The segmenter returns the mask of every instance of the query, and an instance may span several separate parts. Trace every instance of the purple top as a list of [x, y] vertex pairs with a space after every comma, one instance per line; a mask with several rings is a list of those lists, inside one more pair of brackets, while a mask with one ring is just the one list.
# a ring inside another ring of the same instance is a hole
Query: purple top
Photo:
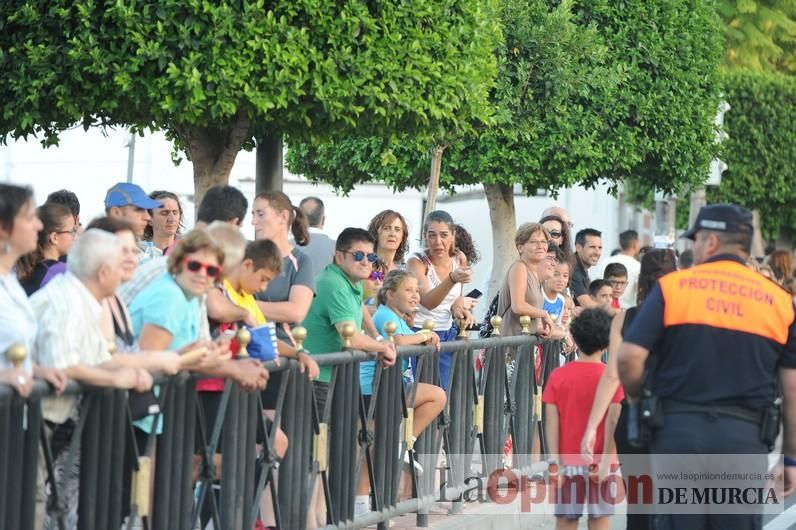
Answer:
[[48, 269], [39, 287], [42, 288], [54, 278], [58, 275], [66, 272], [66, 263], [59, 261], [48, 268]]

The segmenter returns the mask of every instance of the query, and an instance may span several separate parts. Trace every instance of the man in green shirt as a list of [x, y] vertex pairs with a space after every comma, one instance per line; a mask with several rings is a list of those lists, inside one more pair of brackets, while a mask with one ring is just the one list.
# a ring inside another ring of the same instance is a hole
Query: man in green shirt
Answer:
[[[334, 261], [323, 270], [316, 278], [316, 295], [303, 324], [307, 331], [306, 348], [313, 356], [342, 351], [344, 344], [341, 334], [345, 324], [353, 324], [355, 331], [350, 343], [353, 349], [379, 353], [385, 365], [394, 365], [396, 354], [394, 344], [375, 340], [362, 332], [363, 309], [361, 280], [368, 278], [372, 271], [372, 265], [376, 258], [373, 239], [367, 231], [359, 228], [347, 228], [341, 232], [336, 241]], [[318, 382], [329, 384], [331, 377], [332, 367], [321, 367]]]

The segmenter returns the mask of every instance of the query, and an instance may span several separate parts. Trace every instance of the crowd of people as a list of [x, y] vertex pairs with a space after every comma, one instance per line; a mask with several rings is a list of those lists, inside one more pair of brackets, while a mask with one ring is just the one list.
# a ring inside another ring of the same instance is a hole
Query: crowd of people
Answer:
[[[365, 227], [348, 227], [334, 238], [324, 233], [325, 207], [318, 197], [307, 197], [297, 206], [281, 191], [262, 192], [253, 198], [251, 212], [255, 241], [247, 241], [240, 229], [248, 213], [249, 200], [234, 186], [217, 186], [208, 190], [197, 210], [196, 227], [186, 233], [183, 206], [177, 194], [160, 190], [148, 194], [135, 184], [119, 183], [107, 191], [104, 214], [83, 227], [78, 197], [66, 190], [54, 192], [37, 208], [30, 188], [1, 184], [0, 193], [0, 353], [19, 345], [29, 353], [18, 367], [0, 355], [0, 380], [27, 396], [35, 378], [49, 382], [57, 396], [44, 400], [43, 411], [62, 492], [68, 500], [77, 494], [76, 459], [65, 459], [79, 411], [75, 397], [60, 396], [68, 378], [89, 385], [128, 389], [136, 436], [142, 441], [162, 428], [153, 414], [159, 412], [154, 376], [188, 370], [212, 376], [198, 383], [199, 400], [210, 424], [217, 416], [225, 378], [247, 391], [262, 392], [263, 414], [272, 419], [279, 373], [269, 374], [261, 362], [280, 357], [297, 359], [301, 371], [314, 380], [315, 396], [321, 409], [328, 395], [332, 368], [319, 368], [315, 357], [344, 349], [343, 329], [351, 327], [350, 347], [378, 354], [378, 360], [360, 364], [361, 393], [369, 400], [377, 361], [388, 367], [396, 363], [396, 345], [429, 345], [434, 347], [457, 338], [461, 327], [476, 329], [475, 309], [480, 291], [465, 292], [473, 277], [472, 266], [480, 257], [467, 230], [443, 210], [431, 211], [422, 222], [422, 248], [410, 253], [408, 222], [399, 211], [381, 210]], [[643, 247], [635, 230], [620, 233], [617, 252], [604, 257], [602, 233], [590, 227], [576, 230], [567, 210], [551, 206], [535, 221], [521, 224], [515, 233], [516, 258], [505, 266], [505, 276], [480, 328], [488, 336], [490, 316], [502, 316], [501, 335], [515, 335], [524, 331], [523, 317], [530, 317], [530, 332], [546, 340], [561, 340], [565, 347], [551, 374], [536, 373], [543, 391], [547, 453], [573, 467], [598, 462], [610, 468], [615, 450], [632, 452], [622, 435], [626, 425], [616, 357], [623, 334], [660, 279], [693, 259], [672, 250]], [[436, 385], [415, 382], [413, 364], [403, 361], [400, 367], [406, 385], [417, 385], [413, 432], [417, 437], [444, 408], [451, 375], [451, 354], [442, 352]], [[750, 260], [748, 265], [791, 292], [794, 285], [792, 253], [776, 250], [763, 264]], [[584, 506], [562, 505], [556, 511], [560, 528], [575, 528]], [[229, 332], [243, 326], [251, 330], [250, 358], [236, 359], [240, 346]], [[589, 507], [590, 528], [607, 528], [611, 506]], [[356, 502], [357, 514], [369, 511], [367, 480], [360, 480]], [[264, 495], [258, 526], [274, 524], [269, 502]], [[291, 331], [299, 323], [308, 330], [303, 349], [298, 348]], [[280, 458], [288, 451], [289, 440], [278, 430], [275, 449]], [[68, 527], [76, 525], [76, 502], [69, 502]], [[57, 526], [42, 509], [38, 516], [46, 529]], [[641, 528], [649, 522], [642, 519], [631, 527]]]

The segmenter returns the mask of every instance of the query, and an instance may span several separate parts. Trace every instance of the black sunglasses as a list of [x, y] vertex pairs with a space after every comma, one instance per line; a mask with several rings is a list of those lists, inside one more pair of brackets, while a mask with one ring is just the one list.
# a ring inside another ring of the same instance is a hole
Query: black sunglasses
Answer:
[[362, 251], [352, 251], [354, 252], [343, 250], [339, 251], [345, 254], [350, 254], [354, 260], [354, 261], [359, 262], [367, 257], [368, 262], [373, 263], [378, 260], [378, 255], [375, 253], [366, 253]]
[[549, 231], [550, 237], [553, 238], [558, 238], [562, 236], [563, 235], [562, 232], [558, 231]]

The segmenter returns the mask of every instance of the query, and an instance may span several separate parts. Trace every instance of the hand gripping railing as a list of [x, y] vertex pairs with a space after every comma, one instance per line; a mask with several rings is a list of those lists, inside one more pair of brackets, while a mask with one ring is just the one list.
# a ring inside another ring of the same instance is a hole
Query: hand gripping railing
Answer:
[[[400, 358], [412, 358], [416, 381], [439, 384], [439, 352], [428, 346], [400, 347], [396, 366], [376, 368], [372, 397], [367, 407], [359, 388], [359, 364], [375, 358], [374, 354], [350, 350], [315, 357], [321, 365], [333, 367], [326, 404], [317, 401], [313, 383], [292, 359], [265, 365], [271, 371], [283, 370], [273, 425], [265, 420], [260, 394], [244, 392], [231, 382], [226, 382], [215, 423], [209, 424], [197, 400], [196, 377], [188, 373], [159, 379], [163, 431], [139, 447], [133, 434], [126, 391], [83, 387], [70, 381], [64, 395], [82, 396], [72, 442], [62, 449], [58, 462], [79, 463], [80, 496], [77, 505], [77, 527], [83, 530], [121, 528], [126, 514], [125, 454], [131, 454], [133, 500], [127, 527], [142, 515], [145, 529], [184, 530], [196, 528], [199, 521], [211, 521], [217, 530], [249, 530], [254, 526], [264, 489], [269, 488], [279, 528], [305, 528], [313, 498], [324, 514], [321, 523], [333, 528], [361, 528], [375, 523], [384, 529], [396, 515], [417, 512], [417, 526], [428, 525], [428, 508], [437, 500], [452, 500], [455, 514], [469, 477], [485, 477], [504, 466], [503, 455], [507, 439], [512, 443], [512, 466], [516, 475], [532, 472], [534, 425], [541, 426], [534, 358], [540, 340], [526, 335], [472, 340], [465, 337], [441, 345], [442, 351], [454, 353], [444, 412], [414, 441], [412, 431], [416, 387], [403, 385]], [[48, 429], [42, 421], [41, 399], [53, 396], [47, 384], [37, 381], [30, 397], [22, 399], [9, 387], [0, 384], [0, 522], [3, 528], [36, 529], [37, 469], [45, 467], [50, 499], [47, 508], [56, 528], [66, 528], [70, 511], [61, 477], [56, 476]], [[372, 512], [354, 518], [354, 501], [359, 474], [363, 467], [367, 472]], [[546, 343], [540, 379], [544, 380], [558, 360], [558, 343]], [[280, 463], [275, 452], [276, 424], [289, 438], [289, 450]], [[445, 449], [445, 465], [438, 470], [444, 490], [438, 491], [435, 483], [440, 447]], [[474, 357], [484, 349], [486, 363], [479, 374], [473, 368]], [[223, 445], [222, 472], [215, 468], [214, 457], [219, 441]], [[422, 466], [423, 474], [403, 464], [406, 452]], [[342, 336], [347, 343], [353, 330], [347, 329]], [[279, 468], [278, 486], [273, 473]]]

